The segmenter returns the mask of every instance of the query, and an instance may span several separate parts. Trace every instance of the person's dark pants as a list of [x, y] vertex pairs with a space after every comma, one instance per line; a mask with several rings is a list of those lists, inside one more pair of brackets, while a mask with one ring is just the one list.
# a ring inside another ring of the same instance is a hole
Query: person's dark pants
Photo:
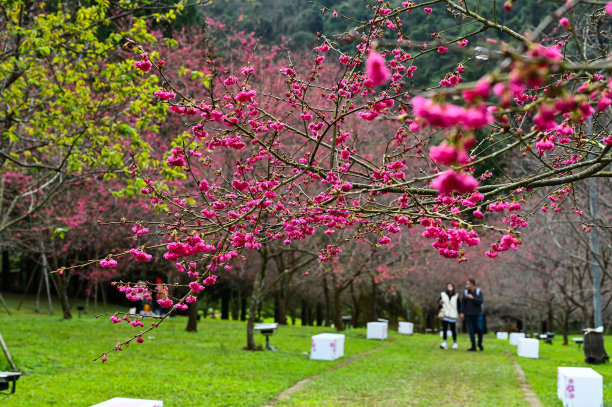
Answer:
[[453, 340], [456, 344], [457, 337], [456, 322], [450, 322], [446, 320], [442, 320], [443, 338], [445, 342], [447, 339], [447, 331], [449, 330], [449, 326], [452, 333]]
[[468, 327], [469, 334], [471, 342], [471, 347], [476, 350], [475, 333], [476, 331], [478, 335], [478, 347], [482, 347], [483, 334], [484, 330], [483, 323], [483, 315], [482, 314], [478, 315], [467, 315], [465, 316]]

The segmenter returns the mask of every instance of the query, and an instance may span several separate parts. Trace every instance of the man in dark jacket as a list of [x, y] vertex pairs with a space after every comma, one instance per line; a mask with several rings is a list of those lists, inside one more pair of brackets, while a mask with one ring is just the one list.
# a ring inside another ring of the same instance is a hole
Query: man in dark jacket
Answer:
[[484, 328], [483, 323], [483, 313], [482, 309], [483, 299], [483, 294], [481, 290], [476, 287], [475, 279], [471, 278], [466, 283], [466, 289], [464, 292], [460, 305], [460, 316], [462, 320], [465, 319], [467, 323], [471, 342], [471, 347], [467, 351], [476, 351], [475, 330], [478, 334], [478, 350], [484, 350], [482, 344]]

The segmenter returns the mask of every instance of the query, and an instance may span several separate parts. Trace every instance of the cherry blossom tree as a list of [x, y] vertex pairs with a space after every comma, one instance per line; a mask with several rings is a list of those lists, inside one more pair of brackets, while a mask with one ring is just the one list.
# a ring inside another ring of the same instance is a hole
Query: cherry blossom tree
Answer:
[[[136, 158], [132, 165], [132, 174], [147, 184], [142, 190], [153, 205], [167, 205], [171, 218], [155, 225], [156, 243], [108, 255], [101, 265], [112, 266], [116, 258], [131, 256], [135, 261], [149, 262], [160, 247], [164, 257], [192, 279], [186, 295], [165, 298], [163, 306], [184, 309], [209, 285], [250, 251], [262, 253], [261, 274], [277, 247], [291, 247], [330, 231], [317, 252], [321, 267], [333, 268], [335, 258], [341, 258], [349, 244], [367, 242], [384, 248], [399, 240], [399, 234], [417, 230], [421, 239], [431, 245], [435, 254], [448, 261], [466, 262], [474, 252], [500, 262], [521, 246], [535, 204], [545, 195], [555, 210], [562, 207], [585, 179], [610, 177], [612, 137], [609, 124], [612, 83], [610, 79], [609, 36], [599, 38], [596, 49], [584, 50], [578, 24], [605, 33], [609, 26], [611, 6], [569, 0], [526, 34], [497, 23], [497, 13], [512, 13], [512, 2], [506, 2], [506, 11], [494, 9], [489, 17], [467, 2], [431, 1], [422, 4], [403, 2], [398, 7], [381, 0], [369, 6], [372, 19], [355, 22], [355, 30], [332, 39], [321, 35], [319, 44], [307, 60], [288, 53], [265, 60], [278, 70], [275, 76], [259, 65], [257, 52], [240, 65], [222, 65], [211, 50], [206, 55], [204, 91], [189, 92], [173, 79], [166, 66], [134, 39], [127, 42], [140, 55], [135, 67], [163, 78], [162, 87], [153, 95], [191, 128], [168, 149], [166, 163], [186, 176], [183, 186], [171, 192], [156, 175], [145, 174]], [[435, 54], [457, 56], [457, 67], [432, 88], [422, 89], [414, 84], [414, 76], [428, 74], [418, 61]], [[449, 13], [456, 18], [454, 26], [443, 27], [429, 39], [412, 38], [407, 27], [440, 13]], [[472, 63], [480, 59], [495, 61], [494, 68], [475, 81], [463, 80]], [[118, 286], [129, 297], [152, 294], [148, 289], [125, 283]], [[162, 322], [164, 318], [118, 345], [115, 349], [143, 337]], [[113, 322], [139, 322], [138, 315], [111, 316]], [[460, 25], [474, 28], [466, 34], [452, 30]], [[496, 31], [503, 41], [487, 38], [487, 31]], [[322, 11], [344, 17], [325, 6]], [[103, 361], [112, 349], [99, 356]]]

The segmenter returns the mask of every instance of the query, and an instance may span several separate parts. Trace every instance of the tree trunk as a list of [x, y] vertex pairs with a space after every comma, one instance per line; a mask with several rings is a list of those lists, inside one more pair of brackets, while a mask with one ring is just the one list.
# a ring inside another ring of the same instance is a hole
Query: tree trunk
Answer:
[[322, 279], [323, 285], [325, 304], [325, 326], [329, 326], [331, 322], [331, 313], [332, 311], [331, 306], [331, 302], [329, 290], [327, 283], [326, 273], [323, 273]]
[[352, 283], [350, 287], [351, 293], [351, 297], [353, 306], [351, 312], [352, 327], [359, 327], [360, 306], [360, 302], [354, 291], [354, 288]]
[[569, 329], [569, 314], [566, 310], [564, 313], [562, 325], [563, 345], [567, 346], [569, 342], [568, 343]]
[[10, 271], [10, 259], [8, 250], [4, 250], [2, 253], [2, 276], [1, 280], [0, 289], [4, 291], [8, 291], [12, 289], [13, 284], [13, 280], [12, 275]]
[[198, 310], [197, 301], [188, 304], [188, 320], [186, 328], [186, 331], [191, 332], [197, 332], [198, 322]]
[[247, 323], [247, 344], [244, 350], [258, 350], [254, 340], [254, 327], [256, 315], [259, 307], [263, 290], [263, 281], [264, 281], [267, 264], [267, 254], [264, 250], [262, 253], [262, 262], [256, 274], [251, 297], [249, 312]]
[[242, 321], [246, 321], [247, 319], [247, 298], [241, 294], [243, 294], [244, 293], [240, 292], [240, 304], [241, 308], [240, 319]]
[[225, 286], [224, 285], [221, 289], [221, 319], [224, 320], [229, 320], [229, 312], [231, 296], [231, 291], [229, 287]]
[[321, 303], [319, 301], [316, 306], [316, 325], [318, 326], [322, 326], [323, 324], [323, 307]]
[[342, 290], [336, 286], [334, 286], [334, 305], [335, 315], [334, 322], [338, 331], [344, 331], [344, 324], [342, 320], [342, 303], [341, 296]]
[[309, 321], [308, 320], [308, 312], [307, 307], [308, 309], [308, 305], [307, 301], [303, 300], [301, 302], [301, 325], [303, 326], [307, 326]]
[[235, 321], [239, 320], [239, 316], [240, 296], [240, 290], [231, 290], [230, 301], [230, 309], [231, 319]]
[[277, 292], [276, 291], [275, 298], [275, 322], [276, 322], [282, 325], [287, 325], [287, 302], [286, 295], [283, 295], [283, 289], [281, 286]]
[[58, 295], [59, 295], [63, 313], [63, 319], [72, 319], [71, 310], [67, 289], [68, 284], [69, 280], [69, 276], [66, 282], [64, 282], [62, 276], [58, 274], [53, 275], [56, 276], [56, 280], [58, 284]]

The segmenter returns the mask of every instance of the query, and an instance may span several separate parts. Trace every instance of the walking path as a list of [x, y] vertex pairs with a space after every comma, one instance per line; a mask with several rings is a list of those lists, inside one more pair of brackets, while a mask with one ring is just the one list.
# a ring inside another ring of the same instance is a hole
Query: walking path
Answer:
[[395, 338], [391, 338], [380, 346], [353, 356], [320, 373], [310, 376], [299, 381], [292, 386], [283, 391], [272, 401], [262, 406], [263, 407], [271, 407], [284, 400], [288, 399], [296, 392], [301, 390], [311, 381], [324, 373], [331, 372], [346, 366], [355, 361], [373, 353], [390, 345], [397, 339]]
[[506, 355], [516, 371], [522, 392], [524, 393], [526, 402], [532, 407], [543, 407], [543, 405], [527, 381], [524, 372], [511, 353], [505, 350]]

